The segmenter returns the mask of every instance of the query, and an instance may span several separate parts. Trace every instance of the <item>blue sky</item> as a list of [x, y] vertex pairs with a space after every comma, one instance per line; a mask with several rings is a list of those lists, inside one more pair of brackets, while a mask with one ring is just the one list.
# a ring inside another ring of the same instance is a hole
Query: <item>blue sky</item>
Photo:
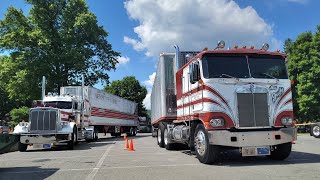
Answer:
[[[121, 79], [125, 76], [131, 75], [136, 76], [137, 79], [151, 91], [152, 81], [155, 74], [155, 66], [159, 52], [174, 52], [172, 44], [176, 43], [180, 45], [180, 49], [185, 50], [199, 50], [205, 47], [213, 48], [217, 41], [221, 39], [226, 41], [227, 46], [242, 45], [253, 45], [258, 46], [267, 41], [271, 46], [271, 50], [282, 49], [283, 43], [286, 38], [294, 38], [299, 34], [309, 30], [314, 31], [317, 25], [320, 25], [320, 1], [316, 0], [239, 0], [232, 1], [228, 0], [202, 0], [200, 4], [198, 0], [179, 0], [175, 1], [169, 0], [164, 0], [160, 2], [157, 0], [133, 0], [129, 1], [115, 0], [86, 0], [90, 10], [98, 17], [98, 25], [103, 25], [109, 33], [108, 40], [112, 45], [114, 49], [122, 54], [121, 62], [116, 71], [109, 73], [111, 81]], [[0, 19], [3, 19], [6, 10], [10, 5], [23, 10], [26, 15], [30, 7], [22, 0], [0, 0]], [[149, 94], [145, 102], [149, 108]], [[95, 87], [102, 88], [101, 84]]]

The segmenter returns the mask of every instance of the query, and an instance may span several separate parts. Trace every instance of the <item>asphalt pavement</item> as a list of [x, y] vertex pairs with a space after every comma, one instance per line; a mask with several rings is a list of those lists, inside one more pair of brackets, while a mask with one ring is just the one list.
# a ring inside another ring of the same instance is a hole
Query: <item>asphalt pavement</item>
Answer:
[[0, 179], [6, 180], [17, 179], [27, 180], [48, 179], [88, 180], [97, 179], [128, 179], [132, 180], [157, 179], [198, 179], [196, 180], [205, 179], [241, 179], [245, 180], [284, 179], [312, 179], [316, 180], [320, 179], [320, 140], [305, 134], [299, 134], [298, 139], [293, 146], [293, 150], [289, 158], [283, 161], [276, 161], [270, 160], [265, 157], [241, 157], [237, 151], [232, 151], [225, 153], [222, 162], [212, 165], [207, 165], [201, 164], [195, 156], [189, 150], [169, 151], [163, 148], [159, 148], [156, 143], [156, 139], [152, 138], [150, 134], [139, 134], [133, 139], [135, 151], [130, 152], [124, 149], [124, 144], [123, 137], [119, 138], [114, 138], [100, 134], [100, 139], [96, 142], [87, 143], [82, 142], [77, 145], [74, 150], [67, 150], [63, 148], [57, 148], [49, 150], [33, 150], [30, 146], [27, 152], [14, 152], [0, 155]]

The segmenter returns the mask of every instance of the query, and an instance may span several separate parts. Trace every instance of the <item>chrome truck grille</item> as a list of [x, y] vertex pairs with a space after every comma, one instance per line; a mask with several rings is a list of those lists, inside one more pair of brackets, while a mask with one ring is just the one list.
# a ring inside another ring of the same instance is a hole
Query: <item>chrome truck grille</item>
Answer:
[[267, 93], [237, 93], [238, 104], [239, 122], [239, 127], [263, 127], [270, 126], [269, 121], [268, 106], [268, 102]]
[[30, 129], [31, 132], [48, 131], [55, 131], [56, 129], [57, 115], [57, 111], [55, 110], [49, 110], [45, 109], [47, 110], [32, 110], [30, 114], [30, 120], [31, 124]]

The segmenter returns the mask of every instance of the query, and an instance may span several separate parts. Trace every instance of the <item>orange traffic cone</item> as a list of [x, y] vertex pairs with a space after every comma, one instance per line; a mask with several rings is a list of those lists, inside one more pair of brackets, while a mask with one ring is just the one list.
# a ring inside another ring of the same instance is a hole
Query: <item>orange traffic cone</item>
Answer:
[[128, 135], [124, 134], [124, 140], [127, 140], [127, 136]]
[[135, 151], [133, 144], [133, 140], [131, 138], [130, 140], [129, 149], [127, 150], [131, 151]]
[[125, 150], [129, 149], [129, 146], [127, 138], [125, 141], [124, 151]]

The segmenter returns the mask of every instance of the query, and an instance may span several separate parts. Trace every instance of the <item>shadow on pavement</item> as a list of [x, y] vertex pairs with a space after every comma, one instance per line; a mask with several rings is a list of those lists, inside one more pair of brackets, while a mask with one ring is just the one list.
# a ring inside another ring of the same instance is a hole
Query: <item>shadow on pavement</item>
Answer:
[[[123, 140], [123, 135], [119, 137], [116, 137], [104, 136], [100, 134], [99, 133], [99, 138], [98, 140], [94, 142], [90, 142], [80, 141], [79, 142], [74, 148], [74, 150], [89, 150], [93, 148], [94, 147], [98, 147], [107, 145], [111, 144], [115, 144], [117, 142], [122, 142]], [[64, 151], [68, 150], [66, 146], [57, 146], [50, 149], [31, 150], [28, 150], [28, 152], [34, 152], [51, 151]], [[131, 139], [137, 139], [146, 137], [150, 136], [151, 138], [151, 134], [149, 133], [147, 134], [139, 134], [136, 136], [129, 136], [126, 138]]]
[[[217, 163], [216, 163], [212, 165], [225, 166], [234, 166], [232, 167], [240, 166], [249, 166], [270, 165], [282, 165], [299, 164], [320, 163], [320, 154], [316, 154], [303, 152], [292, 151], [290, 155], [287, 159], [281, 161], [273, 160], [270, 159], [265, 156], [249, 157], [242, 157], [240, 153], [237, 151], [227, 151], [223, 153], [222, 152], [220, 158], [222, 159]], [[181, 152], [187, 155], [196, 157], [195, 153], [190, 151], [191, 150], [183, 150]]]
[[0, 179], [13, 180], [22, 180], [20, 179], [27, 180], [41, 180], [49, 177], [60, 169], [56, 168], [41, 168], [38, 166], [34, 166], [32, 167], [18, 167], [4, 168], [0, 168]]

